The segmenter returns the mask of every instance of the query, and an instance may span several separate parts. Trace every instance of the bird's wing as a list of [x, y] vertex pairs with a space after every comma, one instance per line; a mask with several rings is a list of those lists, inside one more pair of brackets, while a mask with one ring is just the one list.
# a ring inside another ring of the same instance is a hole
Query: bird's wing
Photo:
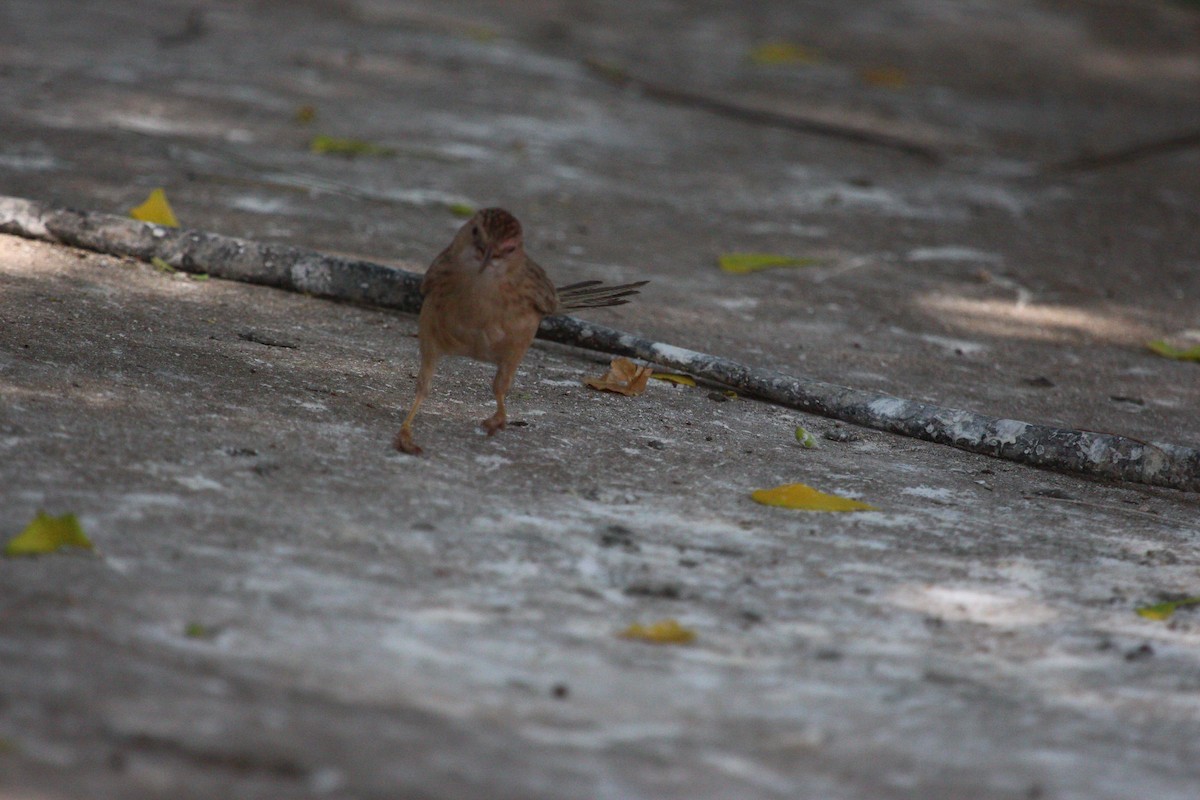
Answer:
[[543, 269], [534, 261], [527, 257], [528, 269], [525, 274], [530, 296], [537, 311], [544, 315], [556, 313], [559, 305], [557, 291]]
[[421, 283], [420, 290], [422, 295], [427, 295], [445, 282], [451, 271], [451, 258], [449, 249], [445, 249], [437, 256], [425, 273]]

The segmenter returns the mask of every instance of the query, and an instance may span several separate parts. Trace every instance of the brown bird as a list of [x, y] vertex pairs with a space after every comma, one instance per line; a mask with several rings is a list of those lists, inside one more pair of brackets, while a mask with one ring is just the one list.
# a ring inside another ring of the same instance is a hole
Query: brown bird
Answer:
[[623, 305], [646, 281], [608, 287], [594, 279], [556, 289], [542, 268], [525, 254], [521, 224], [511, 213], [499, 208], [486, 208], [476, 213], [457, 233], [449, 246], [436, 257], [420, 285], [424, 299], [419, 318], [420, 365], [414, 401], [393, 443], [397, 450], [416, 455], [423, 451], [412, 439], [412, 421], [429, 390], [437, 362], [444, 356], [463, 356], [498, 365], [492, 385], [498, 410], [480, 424], [490, 436], [507, 425], [505, 398], [517, 369], [545, 316], [568, 310]]

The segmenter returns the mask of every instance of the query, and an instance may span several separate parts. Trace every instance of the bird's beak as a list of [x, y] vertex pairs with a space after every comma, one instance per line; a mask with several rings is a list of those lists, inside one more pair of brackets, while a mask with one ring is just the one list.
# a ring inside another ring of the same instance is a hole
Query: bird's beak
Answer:
[[488, 244], [486, 247], [481, 259], [481, 266], [479, 272], [481, 273], [485, 270], [492, 260], [493, 248], [493, 244]]

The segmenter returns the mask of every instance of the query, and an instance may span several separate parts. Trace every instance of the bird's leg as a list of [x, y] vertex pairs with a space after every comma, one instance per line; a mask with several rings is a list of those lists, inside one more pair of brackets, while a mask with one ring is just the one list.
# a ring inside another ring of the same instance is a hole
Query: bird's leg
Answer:
[[418, 455], [422, 454], [422, 448], [413, 441], [412, 434], [412, 423], [422, 402], [428, 394], [437, 360], [437, 356], [422, 347], [421, 356], [421, 363], [417, 379], [417, 384], [413, 402], [403, 423], [393, 442], [395, 449], [413, 455]]
[[513, 358], [508, 358], [500, 364], [493, 381], [493, 389], [497, 407], [495, 414], [482, 422], [481, 426], [489, 436], [506, 427], [507, 420], [505, 405], [505, 398], [509, 390], [517, 368], [524, 353], [524, 349]]

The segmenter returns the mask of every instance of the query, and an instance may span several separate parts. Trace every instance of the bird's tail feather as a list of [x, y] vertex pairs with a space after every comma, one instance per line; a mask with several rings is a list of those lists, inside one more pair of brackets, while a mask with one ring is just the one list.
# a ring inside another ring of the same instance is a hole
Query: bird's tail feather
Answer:
[[638, 293], [638, 289], [649, 282], [643, 281], [613, 286], [604, 285], [600, 280], [589, 280], [557, 288], [561, 310], [568, 310], [614, 306], [627, 303], [630, 296]]

